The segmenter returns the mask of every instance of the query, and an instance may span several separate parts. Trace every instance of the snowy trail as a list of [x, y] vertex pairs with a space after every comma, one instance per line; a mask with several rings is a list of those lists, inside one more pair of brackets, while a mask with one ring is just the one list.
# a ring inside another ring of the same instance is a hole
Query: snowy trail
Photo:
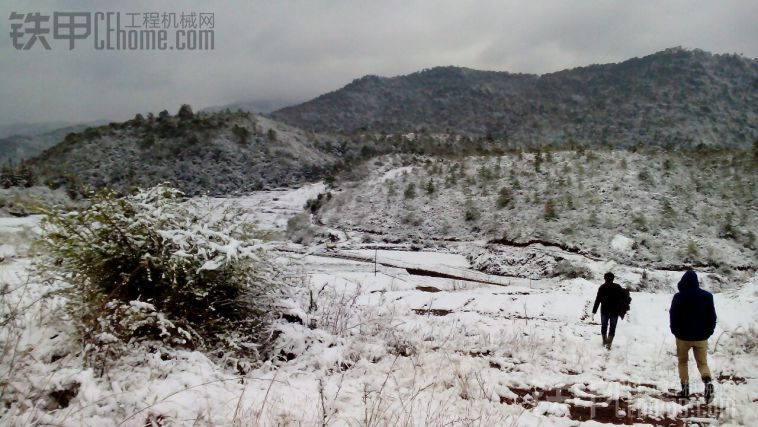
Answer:
[[[330, 289], [334, 294], [321, 303], [332, 308], [353, 300], [352, 310], [326, 313], [359, 326], [357, 331], [337, 333], [339, 339], [318, 344], [298, 341], [299, 356], [278, 369], [279, 375], [288, 378], [287, 384], [267, 390], [284, 413], [300, 413], [310, 402], [322, 408], [313, 414], [335, 425], [359, 425], [370, 415], [382, 414], [385, 425], [405, 420], [417, 425], [468, 423], [526, 425], [571, 425], [584, 420], [618, 423], [642, 422], [659, 424], [679, 418], [708, 415], [701, 407], [685, 408], [668, 398], [669, 391], [678, 386], [673, 340], [668, 331], [667, 309], [672, 293], [635, 293], [631, 315], [620, 324], [614, 349], [609, 353], [600, 347], [599, 325], [586, 320], [598, 283], [581, 280], [535, 280], [494, 276], [472, 270], [463, 256], [446, 253], [367, 249], [344, 249], [289, 258], [308, 277], [307, 284], [318, 293]], [[718, 333], [726, 337], [711, 353], [711, 365], [721, 378], [712, 413], [723, 412], [732, 422], [746, 424], [758, 418], [755, 406], [756, 386], [755, 354], [738, 351], [728, 332], [756, 324], [755, 280], [738, 294], [716, 296], [721, 315]], [[637, 270], [553, 248], [538, 245], [528, 248], [580, 262], [601, 276], [608, 267], [621, 272], [623, 277], [634, 278]], [[409, 274], [408, 268], [453, 275], [465, 280]], [[648, 271], [649, 275], [675, 284], [678, 272]], [[288, 397], [296, 389], [304, 401], [292, 405]], [[285, 199], [287, 207], [297, 204], [292, 200], [305, 194], [300, 191]], [[570, 401], [554, 398], [557, 391], [570, 396]], [[376, 276], [373, 264], [375, 255], [379, 264]]]
[[[414, 275], [423, 276], [448, 278], [452, 280], [457, 280], [494, 285], [507, 286], [537, 282], [537, 280], [526, 279], [518, 277], [511, 277], [500, 275], [492, 275], [480, 272], [467, 267], [462, 267], [466, 262], [464, 257], [455, 254], [441, 253], [381, 250], [382, 256], [375, 256], [373, 250], [341, 250], [333, 251], [308, 252], [309, 256], [313, 257], [338, 259], [371, 265], [372, 272], [376, 262], [377, 266], [403, 269]], [[291, 249], [285, 250], [279, 249], [283, 252], [298, 252]], [[435, 261], [437, 257], [444, 258], [439, 262]], [[306, 251], [299, 252], [305, 255]]]
[[[575, 408], [594, 408], [592, 401], [601, 406], [606, 399], [615, 399], [626, 415], [604, 413], [607, 422], [628, 422], [675, 421], [695, 411], [716, 416], [724, 411], [735, 410], [738, 401], [749, 406], [756, 390], [754, 371], [748, 367], [754, 355], [731, 354], [722, 344], [713, 349], [711, 356], [712, 369], [718, 373], [721, 400], [708, 407], [694, 404], [684, 408], [668, 396], [678, 387], [673, 339], [668, 332], [668, 306], [671, 294], [634, 293], [633, 310], [625, 321], [620, 322], [614, 348], [609, 354], [600, 348], [599, 325], [581, 320], [593, 299], [597, 284], [580, 279], [569, 281], [547, 281], [554, 287], [550, 290], [515, 286], [504, 288], [480, 285], [473, 289], [454, 287], [448, 279], [436, 279], [435, 292], [422, 291], [414, 277], [398, 269], [392, 289], [379, 288], [395, 307], [401, 305], [416, 316], [402, 321], [407, 325], [413, 324], [416, 333], [453, 326], [462, 327], [466, 339], [446, 350], [470, 356], [466, 363], [476, 364], [477, 358], [489, 358], [488, 365], [499, 367], [492, 375], [495, 379], [507, 372], [507, 386], [519, 390], [546, 391], [571, 390], [571, 397], [560, 411], [579, 417], [591, 416]], [[721, 321], [715, 337], [741, 327], [754, 325], [757, 319], [754, 309], [755, 290], [748, 301], [716, 295]], [[345, 270], [314, 274], [313, 278], [347, 287], [352, 283], [377, 284], [382, 282], [345, 264]], [[488, 338], [505, 332], [511, 342], [514, 331], [535, 339], [517, 346], [487, 346]], [[516, 397], [501, 396], [504, 402], [523, 404], [533, 410], [541, 404], [524, 400], [524, 395]], [[743, 368], [754, 374], [749, 381], [733, 374]], [[433, 254], [429, 254], [425, 266], [434, 267]], [[697, 386], [695, 369], [692, 365], [693, 388]], [[434, 346], [427, 346], [426, 351], [441, 351]], [[356, 276], [364, 275], [363, 281], [356, 280]], [[369, 297], [367, 305], [376, 303]]]

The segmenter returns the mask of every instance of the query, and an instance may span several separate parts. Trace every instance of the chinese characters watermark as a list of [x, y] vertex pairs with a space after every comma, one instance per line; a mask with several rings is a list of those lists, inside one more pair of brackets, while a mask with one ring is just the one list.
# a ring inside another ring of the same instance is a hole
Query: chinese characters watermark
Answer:
[[207, 12], [131, 12], [127, 13], [115, 12], [56, 12], [46, 15], [39, 12], [20, 13], [15, 11], [9, 15], [12, 45], [16, 50], [30, 50], [34, 48], [48, 50], [52, 49], [49, 39], [66, 41], [70, 51], [92, 39], [92, 47], [99, 50], [213, 50], [215, 46], [215, 14]]

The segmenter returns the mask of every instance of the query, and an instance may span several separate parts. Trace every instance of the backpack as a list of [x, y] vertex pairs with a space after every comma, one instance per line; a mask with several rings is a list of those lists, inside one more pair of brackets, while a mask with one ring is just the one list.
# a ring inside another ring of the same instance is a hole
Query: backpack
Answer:
[[622, 288], [623, 292], [622, 297], [619, 313], [621, 318], [623, 319], [625, 315], [630, 309], [630, 304], [632, 299], [630, 295], [630, 291], [627, 289]]

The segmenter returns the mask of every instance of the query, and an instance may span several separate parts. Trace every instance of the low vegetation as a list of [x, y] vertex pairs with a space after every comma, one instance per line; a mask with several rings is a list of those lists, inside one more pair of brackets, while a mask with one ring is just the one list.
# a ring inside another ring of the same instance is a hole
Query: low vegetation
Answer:
[[[755, 205], [758, 185], [753, 149], [701, 149], [670, 152], [655, 148], [632, 150], [599, 150], [578, 146], [575, 150], [514, 151], [503, 155], [437, 157], [433, 156], [389, 155], [381, 158], [380, 167], [368, 161], [355, 168], [371, 171], [368, 178], [355, 181], [343, 177], [339, 184], [345, 190], [337, 199], [320, 207], [321, 218], [327, 226], [359, 230], [370, 229], [382, 232], [388, 242], [421, 236], [429, 240], [454, 238], [460, 240], [498, 239], [504, 235], [517, 242], [537, 240], [575, 247], [591, 253], [620, 261], [659, 266], [694, 265], [721, 267], [746, 267], [755, 263], [757, 227]], [[611, 242], [618, 233], [635, 242], [628, 250], [613, 249]], [[435, 191], [418, 198], [417, 189], [428, 188], [431, 181]], [[391, 173], [392, 168], [403, 168], [401, 173]], [[408, 220], [417, 216], [424, 221]]]
[[53, 277], [67, 284], [65, 292], [71, 317], [77, 321], [78, 334], [83, 343], [95, 350], [91, 353], [102, 357], [120, 345], [142, 341], [154, 341], [173, 347], [208, 349], [222, 347], [226, 353], [255, 358], [264, 353], [279, 283], [273, 278], [273, 267], [260, 249], [235, 239], [234, 213], [229, 211], [209, 217], [196, 208], [199, 200], [186, 201], [180, 191], [164, 186], [157, 187], [124, 197], [106, 191], [90, 194], [91, 206], [80, 210], [67, 212], [51, 208], [40, 209], [44, 215], [41, 245], [47, 259], [40, 263], [41, 274]]

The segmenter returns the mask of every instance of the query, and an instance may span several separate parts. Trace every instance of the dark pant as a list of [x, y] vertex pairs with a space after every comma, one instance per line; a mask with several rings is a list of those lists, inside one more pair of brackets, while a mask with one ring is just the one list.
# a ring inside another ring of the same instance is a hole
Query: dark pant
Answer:
[[[618, 319], [618, 315], [608, 315], [601, 313], [601, 332], [603, 336], [615, 336], [615, 332]], [[607, 330], [610, 322], [610, 331]], [[608, 331], [609, 333], [605, 333]]]

